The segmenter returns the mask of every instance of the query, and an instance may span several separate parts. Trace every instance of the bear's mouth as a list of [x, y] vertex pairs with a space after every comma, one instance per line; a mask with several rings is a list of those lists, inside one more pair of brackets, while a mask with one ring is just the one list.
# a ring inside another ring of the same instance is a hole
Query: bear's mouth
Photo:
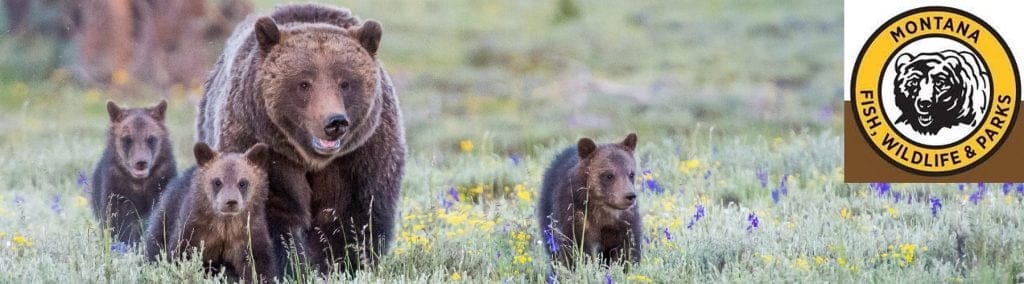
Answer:
[[929, 126], [934, 120], [932, 116], [930, 115], [921, 115], [923, 116], [918, 116], [918, 123], [922, 126]]
[[326, 155], [330, 155], [338, 152], [341, 147], [341, 140], [340, 138], [333, 140], [327, 140], [314, 137], [311, 142], [312, 148], [318, 153]]
[[129, 169], [131, 176], [137, 179], [141, 179], [147, 177], [149, 173], [149, 169], [144, 169], [140, 170], [132, 168], [133, 169]]

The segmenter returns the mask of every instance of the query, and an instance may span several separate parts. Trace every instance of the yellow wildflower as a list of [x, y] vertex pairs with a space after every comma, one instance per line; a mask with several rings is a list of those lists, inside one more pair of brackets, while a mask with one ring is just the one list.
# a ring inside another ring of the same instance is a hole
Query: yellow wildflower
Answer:
[[88, 204], [88, 200], [84, 197], [79, 195], [74, 198], [74, 206], [75, 208], [79, 208], [86, 207]]
[[462, 276], [457, 272], [453, 272], [450, 277], [452, 281], [460, 281], [462, 278]]
[[646, 283], [652, 283], [653, 281], [652, 279], [646, 276], [642, 275], [631, 275], [627, 277], [627, 280], [632, 281]]
[[[678, 168], [680, 172], [685, 173], [690, 173], [691, 171], [700, 167], [700, 161], [696, 159], [690, 159], [692, 160], [681, 161], [679, 164]], [[646, 174], [645, 177], [646, 179]]]
[[517, 184], [514, 188], [515, 194], [519, 200], [526, 202], [531, 202], [532, 198], [531, 194], [528, 190], [527, 191], [525, 186], [521, 184]]
[[850, 219], [852, 216], [851, 211], [847, 208], [842, 208], [840, 211], [840, 217], [843, 219]]
[[908, 264], [909, 264], [913, 263], [915, 256], [915, 251], [917, 247], [915, 244], [902, 244], [900, 247], [900, 252], [904, 261]]
[[794, 267], [805, 270], [809, 269], [810, 266], [809, 265], [808, 261], [802, 257], [798, 257], [795, 261], [794, 263]]
[[517, 264], [526, 264], [532, 262], [532, 258], [530, 256], [524, 255], [517, 255], [514, 259], [514, 263]]
[[815, 259], [815, 265], [818, 266], [822, 265], [828, 262], [827, 261], [825, 258], [824, 258], [820, 256], [815, 256], [814, 261]]
[[33, 243], [28, 239], [20, 235], [15, 235], [12, 239], [13, 244], [12, 249], [16, 250], [19, 247], [24, 247], [28, 248], [33, 246]]
[[474, 146], [473, 142], [471, 140], [465, 139], [467, 140], [461, 140], [459, 145], [462, 152], [470, 152], [473, 150]]

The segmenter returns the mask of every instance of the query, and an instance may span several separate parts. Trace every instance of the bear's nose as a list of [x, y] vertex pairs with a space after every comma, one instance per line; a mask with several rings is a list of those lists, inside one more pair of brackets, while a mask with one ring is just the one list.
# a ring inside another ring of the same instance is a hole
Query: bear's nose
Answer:
[[135, 169], [138, 170], [145, 170], [148, 165], [148, 162], [144, 161], [137, 161], [134, 165]]
[[233, 209], [237, 207], [238, 205], [238, 201], [236, 200], [230, 200], [225, 203], [225, 204], [227, 207], [228, 208]]
[[637, 195], [634, 193], [628, 193], [625, 197], [626, 199], [630, 201], [634, 201], [636, 199]]
[[349, 121], [345, 115], [336, 115], [332, 116], [326, 120], [324, 130], [326, 135], [333, 139], [344, 134], [346, 129], [349, 125]]
[[923, 110], [926, 110], [930, 108], [932, 104], [932, 102], [928, 100], [922, 100], [917, 102], [918, 103], [918, 107]]

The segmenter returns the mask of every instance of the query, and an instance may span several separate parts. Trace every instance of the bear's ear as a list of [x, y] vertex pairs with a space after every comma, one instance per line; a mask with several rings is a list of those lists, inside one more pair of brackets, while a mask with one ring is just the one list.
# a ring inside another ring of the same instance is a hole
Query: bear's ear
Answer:
[[111, 122], [116, 122], [120, 121], [123, 117], [123, 113], [124, 113], [123, 109], [118, 106], [117, 104], [112, 101], [108, 101], [107, 104], [107, 111]]
[[266, 16], [258, 19], [255, 24], [255, 33], [260, 49], [265, 52], [269, 50], [280, 41], [280, 32], [276, 23], [271, 17], [266, 17]]
[[579, 157], [582, 159], [588, 158], [592, 156], [596, 150], [597, 146], [595, 142], [589, 138], [581, 138], [578, 142], [577, 148]]
[[262, 143], [257, 143], [251, 147], [246, 151], [244, 155], [248, 160], [257, 165], [263, 168], [266, 168], [266, 163], [269, 158], [269, 153], [267, 144]]
[[912, 61], [912, 56], [906, 53], [903, 53], [897, 57], [895, 65], [896, 71], [899, 72], [903, 69], [905, 65]]
[[627, 135], [627, 136], [621, 143], [631, 154], [635, 151], [637, 143], [637, 136], [635, 133], [631, 133]]
[[382, 28], [380, 24], [373, 20], [367, 20], [360, 26], [351, 30], [353, 35], [364, 49], [373, 57], [375, 56], [379, 46], [382, 35]]
[[167, 107], [167, 103], [166, 100], [162, 100], [155, 106], [151, 107], [147, 109], [148, 114], [154, 119], [158, 121], [163, 122], [164, 120]]
[[210, 146], [203, 142], [199, 142], [194, 145], [194, 153], [197, 163], [200, 167], [204, 167], [208, 165], [217, 155], [217, 153], [209, 147]]

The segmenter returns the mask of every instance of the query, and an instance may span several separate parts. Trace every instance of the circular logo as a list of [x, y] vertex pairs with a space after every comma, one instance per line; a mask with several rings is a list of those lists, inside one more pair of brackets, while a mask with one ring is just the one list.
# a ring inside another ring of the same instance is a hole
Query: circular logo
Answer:
[[1020, 78], [1013, 56], [1003, 40], [991, 26], [970, 13], [949, 7], [924, 7], [905, 12], [889, 20], [870, 37], [861, 50], [854, 67], [851, 83], [851, 103], [856, 123], [864, 137], [877, 153], [896, 166], [914, 173], [933, 176], [954, 174], [974, 167], [993, 154], [1008, 137], [1019, 111], [1020, 97]]

